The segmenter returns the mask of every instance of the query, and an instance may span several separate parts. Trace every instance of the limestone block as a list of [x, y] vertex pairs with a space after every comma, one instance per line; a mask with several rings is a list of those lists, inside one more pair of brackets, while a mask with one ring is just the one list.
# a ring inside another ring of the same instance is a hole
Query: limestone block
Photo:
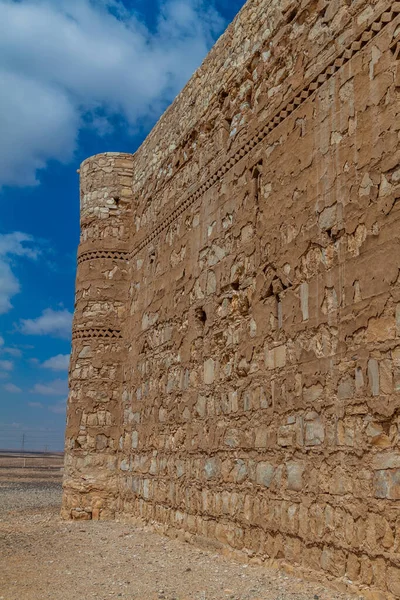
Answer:
[[[326, 230], [331, 229], [336, 225], [336, 220], [337, 204], [332, 206], [328, 207], [323, 210], [319, 217], [319, 226], [322, 230]], [[331, 135], [334, 136], [334, 133]]]
[[356, 434], [353, 419], [345, 419], [343, 420], [338, 420], [336, 427], [336, 432], [337, 444], [340, 446], [344, 446], [355, 447], [355, 438]]
[[336, 495], [342, 496], [353, 492], [354, 478], [340, 466], [335, 468], [330, 479], [329, 486], [329, 490], [331, 494]]
[[205, 396], [199, 395], [195, 407], [197, 415], [201, 418], [204, 418], [206, 414], [207, 399]]
[[152, 475], [157, 475], [159, 470], [158, 466], [158, 462], [156, 458], [154, 457], [153, 457], [150, 462], [149, 473]]
[[217, 288], [217, 281], [215, 273], [213, 271], [209, 271], [208, 274], [207, 278], [206, 293], [207, 295], [211, 295], [215, 293]]
[[142, 320], [142, 330], [146, 330], [151, 327], [158, 321], [159, 315], [158, 313], [144, 313]]
[[270, 431], [269, 433], [269, 427], [265, 425], [261, 426], [256, 429], [255, 440], [255, 447], [258, 448], [266, 448], [268, 447]]
[[300, 298], [302, 315], [303, 321], [307, 321], [309, 318], [309, 286], [307, 282], [305, 282], [301, 284], [300, 289]]
[[274, 348], [266, 349], [265, 353], [266, 359], [266, 365], [268, 369], [274, 369], [283, 368], [286, 364], [286, 345], [282, 345]]
[[143, 497], [147, 500], [151, 498], [152, 494], [152, 484], [151, 480], [147, 479], [145, 479], [143, 480], [142, 491]]
[[247, 479], [248, 474], [248, 470], [246, 462], [240, 459], [236, 459], [238, 460], [235, 460], [234, 467], [232, 471], [232, 475], [234, 483], [241, 483]]
[[382, 394], [388, 395], [393, 393], [393, 379], [392, 362], [389, 360], [382, 360], [379, 365], [379, 370], [380, 390]]
[[371, 444], [374, 446], [381, 448], [387, 448], [391, 446], [391, 442], [383, 427], [380, 423], [371, 421], [367, 426], [365, 431]]
[[205, 461], [204, 468], [205, 473], [207, 480], [212, 479], [218, 477], [220, 473], [221, 468], [220, 461], [216, 458], [210, 458]]
[[311, 405], [315, 403], [315, 401], [319, 399], [323, 392], [323, 388], [321, 384], [317, 384], [310, 387], [303, 387], [303, 396], [304, 400], [307, 404], [311, 404]]
[[378, 470], [393, 469], [400, 468], [400, 452], [381, 452], [373, 456], [372, 463], [372, 467], [374, 470]]
[[168, 417], [168, 413], [166, 409], [162, 407], [159, 410], [158, 417], [160, 422], [162, 423], [167, 421]]
[[358, 582], [360, 574], [361, 566], [359, 559], [354, 553], [349, 553], [347, 561], [346, 572], [347, 577], [353, 582]]
[[210, 385], [214, 383], [215, 375], [215, 363], [214, 359], [210, 358], [204, 363], [204, 382], [206, 385]]
[[241, 434], [239, 430], [234, 428], [231, 428], [227, 430], [227, 431], [224, 438], [224, 444], [227, 446], [234, 448], [239, 446], [240, 444], [241, 438]]
[[358, 366], [355, 370], [355, 387], [357, 392], [359, 392], [363, 390], [364, 386], [364, 377], [362, 369]]
[[378, 396], [380, 392], [379, 368], [378, 363], [376, 359], [370, 359], [368, 362], [368, 376], [370, 389], [372, 396]]
[[179, 478], [183, 477], [186, 471], [186, 468], [185, 461], [181, 460], [178, 459], [175, 464], [176, 474], [177, 478]]
[[109, 438], [106, 436], [102, 434], [100, 434], [96, 436], [96, 449], [99, 450], [104, 450], [109, 444]]
[[373, 481], [374, 489], [374, 496], [377, 498], [387, 498], [393, 500], [400, 500], [400, 469], [394, 469], [392, 470], [380, 470], [375, 472]]
[[84, 346], [82, 350], [80, 352], [78, 356], [81, 359], [85, 359], [92, 358], [93, 356], [93, 352], [91, 346]]
[[286, 447], [290, 447], [295, 446], [296, 442], [296, 433], [294, 427], [291, 425], [284, 425], [279, 427], [278, 431], [277, 442], [279, 446]]
[[257, 465], [256, 472], [256, 482], [260, 485], [262, 485], [268, 488], [270, 487], [274, 477], [275, 471], [275, 467], [270, 463], [266, 462], [262, 462]]
[[351, 376], [347, 376], [339, 383], [337, 395], [338, 394], [338, 399], [343, 399], [352, 398], [354, 394], [355, 390], [355, 383], [352, 377]]
[[229, 399], [229, 403], [231, 412], [237, 412], [239, 407], [238, 406], [238, 392], [236, 391], [232, 391], [228, 393]]
[[91, 520], [92, 518], [92, 513], [86, 511], [82, 509], [76, 508], [78, 509], [73, 509], [71, 512], [71, 516], [73, 520], [79, 520], [77, 521], [86, 520]]
[[287, 482], [287, 489], [294, 491], [301, 491], [303, 487], [303, 476], [305, 468], [304, 463], [296, 461], [291, 461], [286, 464]]
[[120, 470], [123, 471], [127, 471], [131, 470], [130, 464], [128, 460], [125, 459], [121, 461], [120, 466]]
[[305, 446], [317, 446], [323, 444], [325, 437], [325, 430], [323, 422], [321, 416], [317, 413], [313, 411], [306, 413], [304, 419], [305, 421], [304, 426], [304, 430]]

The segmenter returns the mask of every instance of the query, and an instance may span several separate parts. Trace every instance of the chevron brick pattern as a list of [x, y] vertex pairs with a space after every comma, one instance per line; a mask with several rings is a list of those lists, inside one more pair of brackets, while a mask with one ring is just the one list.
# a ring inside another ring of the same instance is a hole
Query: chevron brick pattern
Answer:
[[90, 329], [76, 329], [73, 331], [72, 338], [73, 340], [82, 339], [122, 339], [122, 334], [121, 330], [114, 329], [98, 328], [92, 328]]
[[79, 256], [77, 261], [78, 265], [88, 261], [101, 259], [105, 259], [118, 260], [127, 262], [129, 258], [129, 252], [121, 251], [94, 250], [92, 251], [88, 251], [83, 253]]

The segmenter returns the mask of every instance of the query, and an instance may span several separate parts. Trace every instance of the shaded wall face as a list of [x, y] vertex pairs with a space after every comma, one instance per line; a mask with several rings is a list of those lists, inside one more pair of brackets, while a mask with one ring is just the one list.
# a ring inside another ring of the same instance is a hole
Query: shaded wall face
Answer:
[[107, 518], [117, 514], [138, 516], [233, 549], [266, 558], [280, 559], [400, 596], [398, 501], [400, 497], [399, 413], [400, 359], [399, 207], [400, 3], [383, 1], [275, 2], [252, 0], [136, 154], [93, 157], [81, 170], [82, 216], [68, 416], [64, 516], [76, 518]]
[[399, 66], [392, 46], [398, 17], [389, 11], [387, 20], [373, 28], [362, 43], [347, 40], [349, 52], [320, 65], [321, 76], [305, 86], [276, 119], [262, 121], [252, 114], [245, 131], [249, 141], [225, 169], [218, 156], [204, 172], [218, 175], [192, 196], [178, 185], [183, 176], [178, 173], [152, 201], [162, 207], [162, 197], [169, 197], [168, 211], [151, 220], [136, 218], [129, 272], [130, 287], [127, 323], [124, 333], [128, 341], [120, 476], [121, 512], [136, 515], [264, 557], [278, 558], [400, 595], [398, 506], [395, 501], [400, 499], [399, 406], [400, 367], [399, 134], [400, 89]]

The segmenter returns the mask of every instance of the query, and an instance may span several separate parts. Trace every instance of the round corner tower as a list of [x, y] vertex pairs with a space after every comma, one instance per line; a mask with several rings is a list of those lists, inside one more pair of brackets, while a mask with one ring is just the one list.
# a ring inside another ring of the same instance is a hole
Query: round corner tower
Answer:
[[134, 154], [105, 153], [91, 157], [83, 162], [80, 169], [80, 218], [81, 232], [76, 283], [75, 307], [69, 380], [70, 386], [67, 415], [65, 470], [62, 516], [67, 519], [104, 519], [113, 517], [117, 509], [118, 493], [117, 463], [121, 428], [121, 399], [124, 381], [124, 367], [125, 347], [122, 333], [128, 297], [128, 274], [129, 238], [132, 210], [132, 189]]

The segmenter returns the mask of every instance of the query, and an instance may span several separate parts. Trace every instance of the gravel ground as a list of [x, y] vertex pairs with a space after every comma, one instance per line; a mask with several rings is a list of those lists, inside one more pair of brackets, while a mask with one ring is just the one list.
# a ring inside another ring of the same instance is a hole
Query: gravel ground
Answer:
[[61, 492], [60, 481], [5, 481], [0, 479], [0, 600], [81, 600], [119, 598], [128, 600], [353, 600], [361, 597], [334, 592], [323, 585], [304, 582], [276, 570], [260, 566], [244, 565], [215, 554], [178, 541], [165, 538], [144, 528], [117, 522], [108, 523], [90, 522], [61, 522], [58, 515]]
[[60, 481], [47, 481], [43, 482], [27, 481], [0, 482], [0, 522], [4, 519], [9, 518], [8, 513], [11, 511], [19, 511], [29, 509], [39, 509], [49, 507], [59, 507], [61, 502], [62, 488]]

